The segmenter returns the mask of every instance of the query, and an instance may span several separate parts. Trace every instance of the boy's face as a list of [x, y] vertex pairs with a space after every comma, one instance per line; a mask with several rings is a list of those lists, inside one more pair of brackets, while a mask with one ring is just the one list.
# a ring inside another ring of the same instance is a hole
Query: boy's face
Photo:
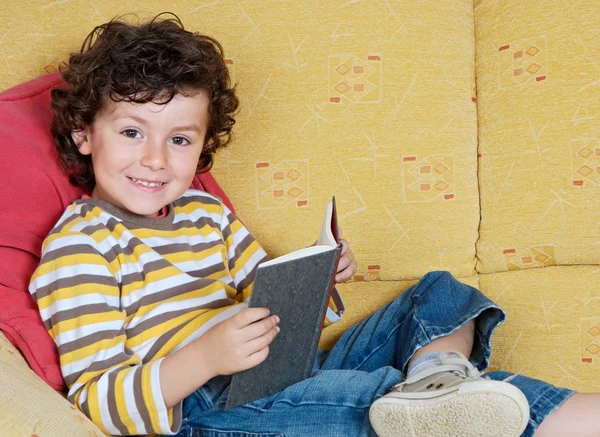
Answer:
[[91, 197], [104, 200], [136, 214], [149, 217], [156, 216], [163, 207], [176, 199], [188, 189], [194, 178], [209, 122], [209, 100], [207, 92], [202, 91], [186, 96], [178, 93], [168, 104], [117, 102], [108, 99], [92, 125], [81, 131], [72, 133], [81, 154], [91, 154], [96, 184]]

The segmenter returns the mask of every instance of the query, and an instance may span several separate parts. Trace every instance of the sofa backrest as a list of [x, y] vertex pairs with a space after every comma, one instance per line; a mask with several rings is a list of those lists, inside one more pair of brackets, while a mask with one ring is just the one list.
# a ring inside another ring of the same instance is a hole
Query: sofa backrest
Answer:
[[[350, 283], [340, 286], [348, 308], [344, 321], [325, 330], [324, 339], [328, 345], [346, 328], [401, 292], [428, 270], [444, 269], [485, 292], [508, 311], [508, 320], [495, 335], [493, 367], [519, 371], [578, 389], [600, 391], [600, 276], [599, 177], [600, 52], [598, 0], [559, 2], [536, 0], [338, 1], [182, 1], [169, 6], [189, 28], [214, 36], [223, 43], [232, 79], [237, 83], [241, 104], [232, 144], [218, 154], [212, 171], [232, 200], [239, 215], [272, 255], [278, 255], [314, 242], [327, 200], [336, 195], [342, 230], [355, 251], [360, 269]], [[165, 2], [111, 1], [89, 3], [57, 2], [9, 2], [0, 9], [0, 48], [6, 67], [0, 77], [1, 90], [50, 70], [78, 49], [91, 28], [121, 13], [145, 11], [146, 18], [162, 11]]]

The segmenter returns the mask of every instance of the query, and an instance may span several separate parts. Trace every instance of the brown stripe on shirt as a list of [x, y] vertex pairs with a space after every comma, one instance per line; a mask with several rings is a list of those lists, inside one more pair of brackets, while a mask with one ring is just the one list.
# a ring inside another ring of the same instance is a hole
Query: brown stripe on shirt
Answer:
[[[172, 267], [173, 265], [163, 258], [158, 259], [154, 260], [143, 263], [143, 270], [139, 271], [135, 271], [121, 276], [121, 281], [122, 287], [126, 287], [130, 285], [135, 282], [145, 281], [146, 273], [155, 273], [163, 269]], [[131, 263], [138, 265], [142, 263]]]
[[[221, 271], [225, 271], [223, 264], [214, 264], [214, 265], [201, 269], [189, 271], [184, 272], [192, 277], [199, 278], [205, 278], [216, 273]], [[202, 265], [199, 262], [198, 265]], [[230, 283], [229, 285], [231, 285], [231, 281]]]
[[57, 259], [68, 256], [76, 255], [91, 254], [98, 255], [102, 255], [89, 244], [74, 244], [47, 251], [40, 265], [41, 267], [49, 262], [53, 262]]
[[[176, 327], [177, 329], [188, 324], [190, 320], [209, 310], [221, 308], [232, 305], [235, 301], [232, 299], [220, 299], [205, 304], [187, 307], [179, 310], [162, 313], [149, 319], [147, 319], [133, 327], [126, 329], [128, 339], [133, 340], [138, 335], [142, 334], [147, 331], [168, 321], [171, 321], [183, 314], [189, 314], [194, 316], [186, 320], [183, 324]], [[158, 338], [162, 339], [165, 334], [161, 334]], [[199, 314], [192, 315], [195, 310]], [[151, 356], [154, 354], [148, 353], [146, 354]]]
[[76, 286], [88, 284], [94, 284], [118, 287], [118, 284], [116, 280], [113, 276], [105, 276], [86, 274], [58, 279], [43, 287], [37, 288], [33, 294], [35, 299], [39, 300], [49, 295], [55, 291], [61, 289], [76, 287]]
[[[154, 304], [158, 302], [165, 302], [171, 298], [174, 297], [191, 292], [198, 289], [204, 289], [208, 290], [212, 284], [219, 286], [223, 284], [216, 280], [200, 278], [192, 282], [178, 285], [170, 288], [163, 289], [160, 291], [149, 295], [145, 295], [131, 305], [125, 308], [127, 314], [130, 315], [135, 313], [142, 307]], [[216, 287], [209, 295], [219, 290]]]
[[251, 234], [247, 234], [242, 241], [240, 241], [235, 250], [235, 258], [230, 259], [228, 265], [230, 272], [234, 269], [236, 260], [241, 254], [245, 252], [250, 245], [255, 241]]
[[[102, 372], [102, 374], [110, 368], [123, 364], [123, 362], [128, 361], [135, 353], [126, 347], [125, 350], [119, 352], [112, 357], [103, 360], [95, 361], [85, 369], [67, 375], [63, 375], [66, 384], [70, 386], [76, 382], [84, 373], [88, 373]], [[99, 379], [100, 375], [93, 379]]]
[[[64, 221], [57, 223], [50, 233], [60, 233], [74, 224], [75, 221], [82, 220], [83, 215], [80, 213], [72, 213], [71, 215], [64, 219]], [[70, 229], [68, 229], [68, 232], [77, 232]]]
[[108, 376], [108, 380], [107, 395], [106, 400], [109, 414], [114, 426], [119, 430], [120, 435], [128, 435], [129, 433], [127, 428], [121, 419], [116, 402], [114, 395], [116, 395], [115, 388], [116, 382], [115, 382], [119, 372], [127, 368], [128, 367], [122, 366], [112, 371]]
[[152, 430], [152, 421], [151, 416], [149, 411], [146, 407], [143, 397], [142, 384], [142, 375], [143, 367], [139, 366], [135, 369], [135, 373], [133, 383], [133, 393], [136, 407], [139, 413], [140, 417], [143, 421], [147, 431]]
[[174, 253], [192, 252], [192, 256], [196, 257], [198, 253], [212, 248], [216, 246], [223, 245], [222, 240], [216, 240], [209, 242], [203, 242], [191, 245], [187, 243], [176, 243], [153, 247], [154, 251], [161, 255], [166, 255]]
[[[238, 294], [240, 293], [248, 287], [254, 281], [256, 274], [257, 269], [253, 269], [253, 270], [248, 273], [248, 274], [240, 283], [236, 288], [238, 290]], [[263, 259], [258, 263], [268, 260], [268, 257], [263, 257]]]
[[182, 196], [177, 199], [172, 204], [177, 207], [185, 207], [190, 204], [194, 203], [198, 203], [198, 207], [202, 207], [202, 206], [207, 204], [212, 205], [221, 205], [222, 203], [220, 200], [213, 197], [200, 192], [196, 194], [189, 196]]
[[111, 313], [119, 310], [105, 303], [95, 303], [93, 304], [83, 305], [70, 309], [61, 311], [56, 313], [48, 320], [44, 320], [44, 324], [49, 332], [52, 328], [52, 326], [65, 321], [88, 315], [107, 313]]
[[172, 337], [176, 335], [180, 330], [187, 326], [187, 324], [181, 324], [176, 326], [163, 334], [157, 339], [151, 347], [146, 355], [147, 363], [153, 360], [149, 357], [156, 357], [158, 352], [162, 349], [165, 344], [172, 339]]
[[199, 217], [194, 221], [187, 219], [187, 218], [174, 223], [169, 227], [169, 231], [178, 231], [182, 229], [201, 229], [207, 227], [210, 229], [220, 229], [220, 224], [215, 222], [209, 217]]
[[124, 333], [124, 328], [115, 329], [99, 331], [95, 331], [94, 333], [84, 337], [79, 337], [74, 341], [67, 342], [62, 344], [58, 347], [59, 355], [63, 355], [86, 347], [90, 345], [106, 339], [113, 339], [119, 335]]

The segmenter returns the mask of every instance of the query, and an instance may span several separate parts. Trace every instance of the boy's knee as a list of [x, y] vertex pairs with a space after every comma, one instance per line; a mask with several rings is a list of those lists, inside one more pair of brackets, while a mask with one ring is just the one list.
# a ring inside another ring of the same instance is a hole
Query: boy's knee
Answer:
[[432, 271], [427, 273], [420, 279], [423, 280], [438, 280], [441, 278], [445, 278], [454, 280], [454, 278], [450, 272], [446, 271]]
[[438, 286], [443, 286], [446, 284], [458, 282], [449, 271], [433, 271], [425, 274], [420, 280], [419, 285], [423, 285], [425, 289], [431, 288], [435, 283], [437, 287]]
[[459, 287], [456, 287], [457, 281], [449, 271], [433, 271], [425, 274], [415, 286], [411, 290], [413, 298], [418, 298], [434, 290], [439, 293], [456, 293]]

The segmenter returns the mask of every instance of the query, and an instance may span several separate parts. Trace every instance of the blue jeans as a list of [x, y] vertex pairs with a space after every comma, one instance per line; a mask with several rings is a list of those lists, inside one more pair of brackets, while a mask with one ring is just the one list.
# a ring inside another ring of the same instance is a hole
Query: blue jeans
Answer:
[[[491, 350], [490, 337], [494, 330], [505, 318], [503, 310], [474, 288], [458, 282], [448, 272], [431, 272], [392, 302], [345, 332], [330, 352], [320, 350], [315, 361], [313, 376], [274, 395], [225, 411], [230, 376], [214, 378], [185, 399], [183, 407], [183, 423], [178, 437], [306, 437], [310, 436], [331, 437], [376, 436], [369, 423], [369, 408], [374, 401], [387, 393], [392, 386], [403, 379], [410, 359], [417, 350], [437, 338], [449, 335], [472, 319], [476, 319], [475, 339], [471, 359], [474, 365], [482, 371], [487, 367]], [[509, 382], [523, 391], [530, 404], [531, 415], [528, 426], [523, 436], [532, 436], [542, 420], [564, 402], [574, 392], [523, 376], [518, 376]], [[511, 375], [505, 372], [490, 372], [489, 378], [501, 380]]]

